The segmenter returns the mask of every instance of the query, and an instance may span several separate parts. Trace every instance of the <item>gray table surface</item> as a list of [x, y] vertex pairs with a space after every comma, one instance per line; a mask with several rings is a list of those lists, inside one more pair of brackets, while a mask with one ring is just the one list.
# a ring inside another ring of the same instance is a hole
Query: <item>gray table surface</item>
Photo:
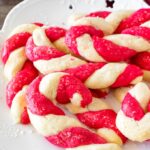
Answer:
[[0, 29], [2, 27], [4, 20], [6, 16], [12, 7], [16, 5], [18, 3], [22, 1], [23, 0], [0, 0]]

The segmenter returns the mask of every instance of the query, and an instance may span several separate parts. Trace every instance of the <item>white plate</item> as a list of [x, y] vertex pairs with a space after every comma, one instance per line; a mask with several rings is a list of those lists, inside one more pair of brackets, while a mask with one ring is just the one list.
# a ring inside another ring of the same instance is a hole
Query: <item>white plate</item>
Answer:
[[[64, 26], [67, 17], [74, 12], [88, 12], [98, 10], [111, 10], [111, 8], [106, 8], [105, 0], [25, 0], [10, 11], [10, 12], [6, 18], [4, 25], [0, 33], [0, 46], [12, 29], [18, 25], [23, 23], [36, 22], [40, 21], [41, 22], [52, 25], [60, 25]], [[42, 137], [36, 133], [32, 127], [17, 125], [13, 125], [10, 115], [10, 112], [5, 103], [5, 83], [3, 75], [2, 65], [0, 65], [0, 150], [29, 150], [63, 150], [50, 144]], [[113, 10], [126, 9], [136, 9], [144, 7], [149, 7], [141, 0], [127, 0], [116, 0], [114, 6]], [[124, 150], [150, 150], [150, 143], [146, 142], [142, 144], [132, 143], [128, 143], [124, 146]], [[73, 7], [73, 9], [69, 9], [70, 3]]]

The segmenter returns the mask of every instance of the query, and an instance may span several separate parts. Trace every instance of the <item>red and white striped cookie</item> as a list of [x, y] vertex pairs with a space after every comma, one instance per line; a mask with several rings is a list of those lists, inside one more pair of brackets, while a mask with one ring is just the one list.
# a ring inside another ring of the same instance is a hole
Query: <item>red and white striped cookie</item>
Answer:
[[150, 9], [148, 8], [143, 8], [134, 12], [134, 11], [127, 10], [125, 11], [113, 11], [115, 12], [101, 11], [93, 12], [87, 15], [83, 14], [75, 14], [68, 18], [68, 24], [69, 26], [86, 25], [91, 25], [104, 31], [105, 35], [114, 33], [120, 33], [125, 29], [135, 26], [138, 26], [149, 20], [150, 20]]
[[144, 79], [144, 80], [149, 81], [150, 81], [150, 52], [145, 52], [137, 54], [132, 60], [132, 63], [137, 65], [138, 66], [143, 70], [144, 76], [143, 75]]
[[[47, 40], [45, 42], [45, 38], [42, 37], [43, 35], [41, 37], [36, 35], [36, 37], [33, 32], [33, 37], [30, 37], [28, 41], [27, 40], [26, 49], [26, 54], [29, 60], [31, 60], [36, 68], [43, 74], [51, 73], [52, 72], [57, 71], [61, 71], [65, 70], [69, 68], [75, 67], [86, 63], [85, 61], [73, 56], [69, 54], [65, 54], [64, 52], [60, 51], [57, 49], [53, 47], [52, 43], [48, 43], [51, 41]], [[43, 32], [42, 32], [43, 34], [45, 33]], [[41, 39], [43, 40], [40, 40]]]
[[48, 141], [58, 146], [65, 148], [78, 149], [83, 149], [87, 150], [89, 147], [102, 150], [103, 149], [109, 150], [110, 148], [116, 150], [120, 150], [120, 147], [115, 144], [108, 143], [105, 139], [98, 135], [93, 131], [88, 129], [81, 123], [76, 119], [72, 117], [66, 116], [64, 112], [59, 107], [55, 105], [57, 102], [63, 104], [70, 102], [74, 105], [84, 107], [89, 104], [92, 100], [92, 96], [90, 92], [79, 80], [72, 76], [68, 74], [60, 72], [52, 73], [45, 76], [36, 78], [28, 87], [27, 92], [27, 103], [29, 116], [32, 124], [35, 128], [37, 132], [44, 136]]
[[36, 46], [49, 46], [54, 48], [54, 47], [65, 53], [70, 53], [70, 51], [66, 45], [64, 41], [64, 38], [66, 33], [66, 29], [65, 29], [61, 27], [49, 27], [45, 26], [41, 28], [39, 28], [33, 32], [32, 38], [33, 42]]
[[148, 86], [145, 83], [141, 82], [140, 82], [131, 89], [129, 91], [124, 98], [122, 104], [121, 109], [118, 113], [116, 121], [116, 124], [119, 130], [128, 138], [133, 141], [135, 141], [142, 142], [150, 139], [150, 90]]
[[[137, 35], [139, 34], [135, 34], [135, 35], [130, 32], [123, 32], [120, 34], [109, 35], [104, 37], [105, 38], [100, 38], [100, 36], [95, 34], [87, 33], [87, 32], [83, 27], [83, 25], [78, 25], [70, 28], [66, 35], [66, 43], [70, 49], [70, 51], [71, 49], [75, 55], [81, 56], [85, 59], [89, 61], [95, 62], [106, 61], [114, 62], [121, 61], [125, 61], [140, 52], [148, 51], [150, 48], [149, 38], [148, 35], [144, 34], [140, 34], [140, 36]], [[144, 22], [145, 22], [143, 26], [147, 25], [146, 21], [148, 21], [150, 17], [150, 9], [141, 9], [134, 13], [130, 18], [134, 20], [133, 26], [139, 25]], [[146, 12], [148, 13], [146, 16]], [[77, 19], [78, 20], [74, 22], [76, 22], [79, 20]], [[114, 19], [111, 20], [114, 21]], [[142, 19], [141, 20], [141, 21], [138, 20]], [[95, 17], [98, 18], [100, 17]]]
[[89, 63], [73, 68], [68, 69], [64, 72], [66, 72], [76, 77], [82, 81], [88, 88], [93, 89], [102, 89], [110, 87], [115, 88], [125, 86], [127, 86], [131, 84], [135, 84], [141, 81], [142, 81], [143, 72], [142, 71], [140, 68], [134, 65], [123, 63], [105, 63], [101, 62], [103, 63]]
[[20, 71], [21, 71], [24, 66], [24, 65], [27, 60], [27, 58], [25, 52], [25, 46], [28, 39], [32, 34], [35, 29], [40, 28], [41, 25], [42, 27], [42, 24], [37, 23], [33, 24], [35, 23], [31, 24], [24, 24], [19, 26], [14, 29], [8, 38], [4, 43], [1, 54], [2, 56], [2, 60], [4, 64], [4, 73], [7, 79], [10, 80]]
[[120, 33], [124, 30], [128, 28], [129, 28], [133, 27], [138, 26], [150, 20], [150, 8], [142, 8], [136, 11], [128, 17], [123, 20], [122, 20], [117, 29], [115, 32], [118, 33]]
[[77, 106], [74, 105], [70, 103], [65, 106], [71, 113], [75, 114], [80, 121], [87, 126], [93, 129], [96, 129], [97, 133], [98, 134], [109, 142], [111, 143], [115, 143], [120, 145], [126, 142], [126, 137], [123, 136], [116, 126], [116, 118], [117, 114], [104, 102], [104, 99], [93, 98], [93, 99], [92, 103], [91, 103], [84, 108]]
[[130, 16], [133, 12], [128, 10], [126, 11], [118, 11], [114, 12], [102, 11], [93, 12], [89, 14], [85, 15], [86, 14], [75, 14], [69, 17], [68, 20], [68, 26], [79, 26], [81, 25], [90, 26], [103, 31], [104, 35], [109, 35], [113, 33], [117, 28], [120, 25], [121, 21]]
[[[150, 81], [150, 52], [141, 52], [143, 53], [139, 53], [134, 57], [132, 58], [131, 62], [137, 65], [143, 69], [144, 75], [144, 79]], [[146, 41], [149, 42], [150, 38], [150, 21], [149, 21], [145, 22], [146, 23], [140, 25], [140, 26], [130, 28], [123, 31], [122, 34], [125, 34], [134, 36], [136, 38], [142, 38]], [[145, 47], [145, 44], [141, 42], [142, 43], [138, 43], [142, 46]], [[150, 47], [148, 48], [147, 46], [147, 51], [150, 51]]]
[[30, 61], [26, 61], [21, 71], [18, 72], [15, 77], [12, 78], [8, 83], [6, 89], [6, 101], [8, 106], [10, 107], [11, 111], [12, 117], [15, 123], [29, 124], [28, 123], [30, 122], [29, 119], [27, 112], [26, 105], [25, 95], [26, 91], [26, 86], [36, 78], [38, 74], [38, 72], [34, 67], [32, 63]]

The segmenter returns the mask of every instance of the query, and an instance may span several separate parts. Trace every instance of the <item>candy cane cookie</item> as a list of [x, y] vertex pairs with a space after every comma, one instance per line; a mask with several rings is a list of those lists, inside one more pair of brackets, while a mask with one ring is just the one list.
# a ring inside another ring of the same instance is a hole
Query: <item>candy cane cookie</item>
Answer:
[[[83, 29], [83, 24], [82, 26], [77, 24], [77, 26], [73, 25], [67, 33], [66, 36], [66, 43], [70, 49], [70, 51], [71, 49], [75, 55], [81, 56], [85, 59], [92, 62], [108, 61], [110, 62], [125, 61], [129, 59], [138, 53], [142, 52], [147, 51], [150, 49], [149, 37], [143, 34], [144, 35], [137, 36], [138, 34], [132, 35], [134, 34], [127, 32], [129, 33], [122, 32], [119, 34], [108, 35], [104, 37], [91, 34], [85, 32], [85, 29]], [[131, 16], [129, 20], [131, 19], [136, 20], [133, 22], [133, 26], [140, 25], [144, 22], [143, 26], [146, 26], [147, 22], [150, 18], [150, 9], [141, 9], [136, 12], [132, 15]], [[112, 21], [117, 22], [114, 18]], [[117, 13], [120, 15], [121, 13], [122, 12]], [[77, 20], [74, 22], [78, 22], [78, 18]], [[106, 27], [107, 28], [105, 25], [102, 29]], [[145, 29], [143, 32], [148, 30]], [[112, 14], [114, 13], [111, 13], [108, 17]], [[98, 18], [100, 17], [95, 17]], [[114, 17], [109, 17], [112, 18]]]
[[86, 28], [82, 26], [73, 26], [67, 31], [65, 41], [67, 45], [73, 53], [84, 58], [85, 59], [92, 62], [99, 62], [103, 61], [114, 62], [126, 61], [140, 52], [148, 51], [150, 47], [150, 45], [148, 41], [141, 37], [136, 37], [132, 35], [126, 34], [117, 34], [105, 36], [104, 38], [100, 38], [100, 36], [92, 33], [90, 33], [84, 32], [87, 30], [87, 26]]
[[79, 80], [72, 76], [68, 74], [60, 72], [55, 72], [57, 73], [52, 73], [45, 76], [36, 78], [28, 87], [26, 95], [27, 99], [27, 103], [29, 116], [32, 124], [37, 131], [39, 133], [45, 137], [48, 141], [54, 144], [63, 148], [74, 149], [83, 149], [87, 150], [92, 147], [98, 150], [104, 149], [109, 150], [109, 148], [116, 150], [120, 150], [120, 148], [117, 144], [113, 144], [108, 142], [103, 138], [99, 135], [85, 127], [83, 124], [76, 119], [72, 117], [66, 116], [64, 112], [57, 105], [56, 107], [57, 102], [64, 104], [70, 102], [74, 105], [84, 107], [90, 103], [91, 103], [92, 97], [90, 92]]
[[121, 22], [121, 21], [130, 16], [133, 12], [134, 11], [125, 10], [127, 11], [118, 11], [114, 12], [102, 11], [93, 12], [89, 14], [85, 15], [86, 14], [75, 14], [69, 17], [68, 19], [68, 23], [67, 23], [69, 27], [74, 26], [78, 26], [82, 25], [91, 26], [99, 30], [102, 30], [104, 34], [104, 35], [108, 35], [113, 34]]
[[62, 71], [70, 73], [71, 75], [75, 76], [83, 82], [84, 82], [87, 87], [91, 89], [102, 89], [110, 87], [117, 87], [126, 86], [131, 84], [135, 84], [142, 80], [142, 76], [143, 74], [140, 68], [134, 65], [132, 65], [124, 63], [95, 63], [88, 63], [82, 60], [70, 55], [67, 55], [61, 52], [54, 48], [48, 47], [35, 46], [30, 38], [27, 43], [26, 50], [27, 55], [30, 60], [33, 61], [35, 67], [43, 74], [45, 74], [57, 71]]
[[33, 64], [29, 61], [26, 61], [21, 71], [18, 72], [15, 77], [12, 78], [8, 83], [6, 89], [6, 100], [7, 104], [11, 110], [11, 113], [14, 123], [18, 123], [27, 124], [30, 122], [28, 116], [26, 106], [25, 94], [26, 92], [26, 86], [35, 79], [38, 74], [38, 71], [34, 68]]
[[128, 138], [133, 141], [135, 141], [142, 142], [150, 139], [150, 124], [149, 117], [150, 119], [149, 106], [150, 94], [150, 90], [148, 86], [145, 83], [141, 82], [137, 84], [131, 89], [130, 89], [124, 98], [122, 103], [121, 110], [119, 111], [117, 115], [116, 124], [119, 130]]
[[93, 101], [88, 105], [84, 108], [80, 107], [81, 106], [76, 106], [71, 103], [70, 103], [64, 106], [71, 112], [71, 113], [76, 115], [79, 120], [84, 124], [89, 127], [96, 130], [97, 134], [98, 134], [111, 143], [115, 143], [121, 145], [126, 142], [126, 137], [122, 135], [122, 133], [117, 129], [116, 124], [116, 118], [117, 114], [104, 102], [104, 99], [93, 98]]
[[36, 46], [49, 46], [54, 48], [54, 47], [65, 53], [71, 53], [71, 52], [66, 45], [64, 41], [64, 38], [66, 33], [66, 29], [65, 29], [61, 27], [56, 26], [54, 27], [50, 27], [44, 26], [41, 28], [39, 28], [33, 32], [32, 38], [33, 42]]
[[40, 28], [40, 27], [42, 24], [37, 23], [39, 24], [24, 24], [20, 25], [13, 30], [12, 32], [6, 40], [3, 45], [1, 54], [2, 60], [4, 64], [4, 73], [7, 79], [10, 80], [20, 71], [21, 71], [24, 65], [27, 60], [27, 58], [25, 52], [25, 46], [28, 39], [32, 34], [35, 29]]
[[101, 62], [103, 63], [90, 63], [84, 64], [74, 68], [66, 69], [68, 70], [64, 71], [76, 77], [82, 81], [88, 88], [93, 89], [102, 89], [110, 87], [114, 88], [126, 86], [133, 84], [135, 84], [141, 81], [142, 81], [143, 72], [142, 71], [140, 68], [134, 65], [123, 63], [107, 63]]
[[106, 11], [101, 11], [93, 12], [89, 14], [75, 14], [69, 17], [68, 22], [68, 26], [87, 25], [92, 25], [103, 30], [104, 30], [105, 35], [114, 33], [120, 33], [124, 30], [131, 27], [138, 26], [149, 20], [150, 20], [150, 9], [148, 8], [144, 8], [134, 11], [129, 10], [119, 11], [110, 12]]
[[[133, 63], [137, 65], [143, 69], [144, 75], [144, 79], [150, 81], [150, 75], [149, 77], [150, 73], [150, 47], [149, 49], [148, 47], [147, 52], [143, 52], [139, 53], [132, 58], [131, 61]], [[140, 25], [140, 26], [129, 28], [125, 30], [122, 31], [122, 34], [133, 35], [131, 36], [142, 38], [147, 41], [149, 42], [150, 38], [149, 33], [150, 35], [150, 21], [149, 21], [145, 22], [146, 23]], [[142, 45], [144, 43], [139, 43], [144, 47], [146, 45]]]
[[[35, 39], [34, 36], [34, 32], [32, 38], [31, 36], [27, 42], [26, 47], [26, 54], [29, 60], [33, 62], [34, 66], [43, 74], [45, 74], [57, 71], [62, 71], [67, 69], [71, 67], [75, 67], [85, 63], [87, 62], [83, 60], [71, 55], [72, 54], [67, 54], [55, 48], [54, 48], [52, 43], [48, 43], [50, 42], [49, 40], [45, 41], [45, 38], [37, 38], [39, 36], [35, 36]], [[44, 39], [43, 41], [38, 39]]]

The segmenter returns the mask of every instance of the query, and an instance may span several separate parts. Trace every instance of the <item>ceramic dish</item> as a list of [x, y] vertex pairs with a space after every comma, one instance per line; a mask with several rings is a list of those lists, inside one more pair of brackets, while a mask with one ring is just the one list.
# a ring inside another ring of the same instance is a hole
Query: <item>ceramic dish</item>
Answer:
[[[26, 0], [14, 7], [7, 16], [1, 31], [0, 32], [0, 47], [3, 42], [13, 28], [20, 24], [24, 23], [37, 22], [42, 22], [51, 25], [58, 25], [65, 26], [65, 22], [68, 16], [75, 12], [87, 12], [99, 10], [111, 10], [132, 9], [136, 9], [144, 7], [149, 7], [141, 0], [127, 0], [115, 0], [113, 8], [107, 8], [106, 5], [105, 0], [31, 0]], [[3, 68], [0, 63], [0, 150], [28, 150], [26, 149], [33, 150], [33, 149], [40, 150], [63, 150], [54, 146], [49, 143], [41, 136], [37, 134], [32, 127], [28, 126], [14, 125], [10, 116], [10, 112], [7, 107], [5, 103], [5, 80], [3, 76]], [[149, 150], [150, 142], [146, 142], [141, 144], [128, 142], [123, 149], [126, 150]]]

